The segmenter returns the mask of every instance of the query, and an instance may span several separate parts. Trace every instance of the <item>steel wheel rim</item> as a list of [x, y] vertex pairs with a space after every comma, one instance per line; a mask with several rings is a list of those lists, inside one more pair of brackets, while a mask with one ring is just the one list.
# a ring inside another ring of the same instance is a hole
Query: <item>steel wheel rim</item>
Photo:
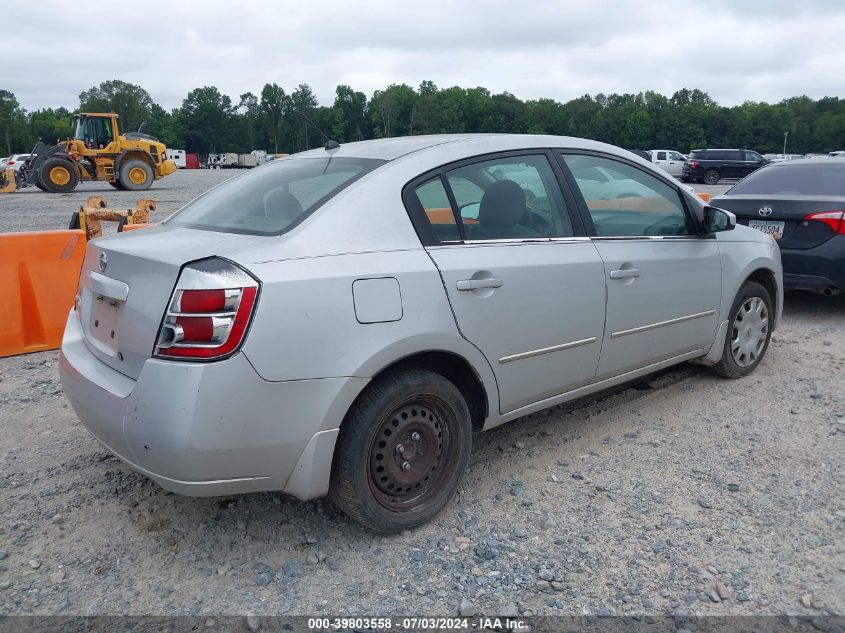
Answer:
[[70, 180], [70, 173], [68, 169], [62, 166], [58, 166], [50, 169], [50, 179], [53, 184], [58, 185], [66, 185]]
[[129, 179], [133, 184], [137, 185], [144, 184], [147, 179], [146, 172], [142, 168], [138, 167], [134, 167], [129, 170]]
[[391, 511], [404, 512], [418, 509], [432, 499], [442, 488], [450, 473], [450, 467], [457, 462], [457, 436], [447, 404], [433, 396], [414, 396], [396, 407], [380, 421], [372, 438], [368, 460], [368, 484], [375, 498], [382, 506]]
[[734, 319], [731, 340], [731, 354], [737, 365], [744, 368], [751, 366], [758, 362], [765, 346], [768, 337], [769, 327], [768, 309], [765, 303], [760, 297], [754, 296], [745, 301], [740, 307]]

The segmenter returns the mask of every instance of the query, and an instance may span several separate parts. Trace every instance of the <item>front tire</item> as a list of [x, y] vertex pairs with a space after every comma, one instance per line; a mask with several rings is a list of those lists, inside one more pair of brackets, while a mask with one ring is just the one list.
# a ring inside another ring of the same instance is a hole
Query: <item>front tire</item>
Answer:
[[731, 317], [721, 359], [711, 369], [717, 374], [726, 378], [735, 379], [747, 376], [759, 365], [765, 355], [770, 341], [773, 312], [773, 302], [767, 289], [757, 282], [747, 281], [740, 289], [731, 309]]
[[456, 490], [468, 463], [471, 447], [471, 420], [466, 402], [454, 384], [439, 374], [419, 368], [405, 368], [391, 371], [376, 379], [357, 400], [341, 426], [332, 467], [330, 495], [335, 505], [357, 522], [376, 532], [391, 533], [413, 528], [428, 521], [446, 505]]
[[708, 185], [717, 185], [721, 177], [720, 173], [716, 169], [711, 169], [706, 171], [703, 177], [703, 182]]
[[46, 160], [40, 168], [38, 175], [38, 182], [43, 190], [53, 193], [65, 193], [73, 191], [79, 183], [79, 174], [76, 165], [67, 160], [60, 158], [51, 158]]

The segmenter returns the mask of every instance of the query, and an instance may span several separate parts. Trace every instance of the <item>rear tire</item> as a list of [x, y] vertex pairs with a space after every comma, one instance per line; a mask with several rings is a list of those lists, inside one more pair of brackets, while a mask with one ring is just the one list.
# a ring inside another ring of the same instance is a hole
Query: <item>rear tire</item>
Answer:
[[710, 185], [717, 185], [721, 177], [720, 173], [716, 169], [711, 169], [706, 171], [703, 177], [703, 183]]
[[109, 181], [109, 184], [114, 188], [121, 191], [125, 190], [124, 188], [119, 181], [115, 180], [117, 181]]
[[79, 183], [79, 173], [76, 165], [67, 160], [60, 158], [50, 158], [43, 163], [39, 170], [37, 183], [39, 187], [45, 191], [53, 193], [64, 193], [73, 191]]
[[357, 522], [376, 532], [391, 533], [413, 528], [431, 519], [446, 505], [456, 490], [468, 463], [471, 447], [471, 418], [466, 402], [454, 384], [439, 374], [418, 368], [405, 368], [391, 371], [373, 381], [355, 403], [341, 426], [332, 466], [330, 496], [336, 506]]
[[773, 312], [772, 298], [766, 288], [757, 282], [747, 281], [740, 289], [731, 308], [729, 324], [721, 360], [710, 368], [715, 373], [725, 378], [734, 379], [745, 377], [754, 371], [765, 355], [770, 341]]
[[141, 191], [149, 189], [154, 179], [153, 170], [147, 163], [140, 159], [131, 159], [123, 162], [120, 168], [119, 184], [126, 190], [133, 191]]

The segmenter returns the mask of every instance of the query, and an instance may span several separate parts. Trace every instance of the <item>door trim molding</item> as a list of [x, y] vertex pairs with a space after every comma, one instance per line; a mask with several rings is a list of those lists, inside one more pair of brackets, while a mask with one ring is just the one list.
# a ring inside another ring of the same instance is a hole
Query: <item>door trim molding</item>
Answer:
[[709, 316], [714, 315], [718, 312], [714, 309], [655, 323], [634, 328], [623, 330], [611, 333], [611, 339], [618, 338], [651, 330], [666, 326], [680, 323]]
[[552, 346], [518, 353], [501, 357], [497, 360], [501, 364], [524, 359], [562, 350], [569, 349], [593, 343], [597, 340], [596, 336]]

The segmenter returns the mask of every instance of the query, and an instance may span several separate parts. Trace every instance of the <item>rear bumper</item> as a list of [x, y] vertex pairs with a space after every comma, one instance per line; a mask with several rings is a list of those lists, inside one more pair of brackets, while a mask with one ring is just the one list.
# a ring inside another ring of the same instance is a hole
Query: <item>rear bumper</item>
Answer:
[[327, 492], [335, 438], [343, 414], [367, 379], [359, 378], [334, 378], [270, 383], [260, 378], [242, 353], [218, 363], [185, 363], [148, 359], [136, 381], [112, 369], [91, 354], [83, 340], [75, 312], [70, 312], [60, 355], [60, 373], [66, 395], [83, 424], [109, 451], [171, 492], [192, 496], [209, 496], [269, 490], [283, 490], [304, 499], [322, 496]]
[[808, 290], [822, 293], [826, 287], [845, 291], [845, 235], [836, 235], [815, 248], [798, 250], [794, 249], [782, 249], [781, 253], [784, 272], [784, 284], [786, 288]]

